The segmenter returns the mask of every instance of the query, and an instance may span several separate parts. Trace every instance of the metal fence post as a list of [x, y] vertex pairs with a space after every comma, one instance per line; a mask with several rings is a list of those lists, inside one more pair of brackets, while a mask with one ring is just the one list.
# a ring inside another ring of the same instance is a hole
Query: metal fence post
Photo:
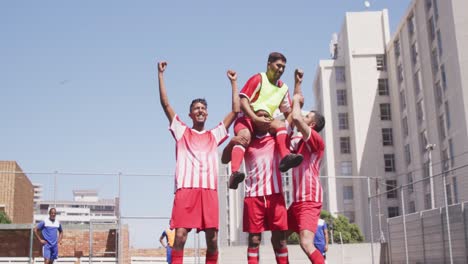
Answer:
[[371, 190], [370, 177], [367, 177], [368, 193], [368, 208], [369, 212], [370, 228], [371, 246], [371, 250], [372, 264], [374, 264], [374, 259], [373, 236], [373, 222], [372, 215], [371, 196]]
[[121, 213], [122, 215], [121, 208], [121, 201], [122, 203], [121, 194], [121, 178], [122, 174], [123, 173], [119, 172], [118, 177], [118, 195], [119, 199], [118, 210], [118, 238], [117, 236], [118, 242], [118, 252], [117, 256], [118, 260], [118, 263], [121, 264], [123, 263], [122, 254], [122, 222]]
[[447, 192], [446, 181], [446, 175], [445, 173], [442, 175], [443, 179], [443, 185], [445, 201], [445, 206], [446, 218], [448, 237], [449, 249], [449, 253], [450, 263], [453, 264], [453, 255], [452, 251], [451, 234], [450, 222], [449, 218], [449, 214], [448, 209], [449, 211], [448, 202]]
[[33, 243], [34, 235], [33, 230], [35, 227], [34, 222], [31, 226], [30, 231], [30, 243], [29, 254], [30, 264], [33, 264]]
[[405, 207], [404, 195], [404, 191], [403, 187], [400, 187], [401, 192], [402, 208], [402, 213], [403, 229], [404, 235], [405, 253], [405, 259], [407, 264], [409, 263], [408, 247], [407, 234], [406, 226]]

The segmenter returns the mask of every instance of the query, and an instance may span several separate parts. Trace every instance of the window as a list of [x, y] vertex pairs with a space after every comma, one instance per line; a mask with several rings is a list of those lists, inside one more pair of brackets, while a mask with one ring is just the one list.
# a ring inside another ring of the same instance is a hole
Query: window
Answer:
[[389, 94], [389, 92], [388, 79], [378, 79], [378, 92], [380, 96], [388, 96]]
[[335, 76], [336, 82], [345, 82], [346, 80], [345, 67], [335, 67]]
[[416, 64], [418, 60], [418, 56], [417, 43], [413, 43], [411, 47], [411, 57], [413, 65], [415, 65]]
[[440, 140], [443, 141], [446, 137], [445, 120], [444, 115], [440, 115], [439, 118], [439, 132]]
[[400, 93], [400, 110], [403, 111], [406, 107], [406, 103], [405, 90], [401, 90]]
[[353, 186], [343, 186], [343, 194], [344, 200], [352, 200], [354, 199], [353, 190]]
[[448, 146], [450, 162], [450, 163], [453, 168], [455, 160], [454, 155], [454, 148], [453, 141], [454, 140], [450, 139], [448, 141]]
[[415, 202], [414, 201], [410, 201], [408, 204], [408, 213], [412, 213], [416, 212]]
[[399, 216], [399, 207], [388, 207], [388, 218], [390, 218], [394, 217]]
[[425, 196], [424, 202], [425, 208], [426, 209], [431, 209], [431, 194], [429, 193], [428, 192]]
[[414, 33], [415, 26], [414, 15], [412, 14], [411, 13], [407, 19], [407, 22], [408, 32], [411, 37]]
[[355, 221], [355, 212], [353, 211], [344, 211], [344, 216], [348, 218], [350, 223], [354, 223]]
[[459, 202], [458, 197], [458, 191], [457, 180], [456, 176], [453, 176], [452, 180], [453, 184], [454, 198], [454, 202], [457, 203]]
[[419, 95], [419, 94], [421, 91], [421, 75], [420, 71], [417, 71], [414, 75], [414, 86], [415, 96]]
[[435, 49], [433, 49], [431, 55], [432, 53], [431, 59], [433, 72], [436, 73], [437, 73], [439, 68], [438, 57], [437, 50]]
[[338, 89], [340, 90], [337, 90], [337, 105], [340, 106], [346, 106], [347, 104], [347, 94], [346, 90], [342, 89]]
[[351, 176], [352, 174], [352, 162], [350, 161], [342, 161], [341, 164], [341, 175], [344, 176]]
[[432, 0], [425, 0], [427, 10], [429, 10], [431, 8], [432, 4]]
[[349, 113], [338, 113], [338, 117], [339, 127], [340, 130], [345, 130], [349, 129], [348, 114]]
[[447, 202], [450, 206], [452, 203], [452, 195], [451, 188], [450, 184], [446, 184], [447, 201]]
[[440, 30], [437, 30], [437, 43], [439, 54], [440, 57], [442, 54], [443, 49], [442, 47], [442, 43], [441, 34]]
[[447, 149], [443, 149], [441, 155], [442, 155], [441, 159], [442, 157], [442, 170], [445, 171], [449, 170], [450, 166], [449, 165], [449, 158]]
[[382, 103], [384, 104], [380, 104], [380, 119], [383, 120], [391, 120], [391, 113], [390, 104], [388, 103]]
[[396, 189], [397, 185], [397, 181], [395, 180], [387, 180], [386, 182], [387, 198], [390, 199], [396, 199], [397, 197], [398, 190]]
[[435, 97], [437, 105], [438, 106], [442, 105], [442, 101], [443, 97], [442, 90], [441, 86], [440, 81], [437, 81], [435, 85], [435, 91], [436, 99]]
[[384, 71], [386, 70], [386, 66], [385, 55], [377, 55], [376, 58], [377, 70], [380, 71]]
[[403, 68], [401, 64], [400, 63], [397, 67], [398, 80], [400, 84], [401, 83], [402, 83], [404, 79], [403, 72]]
[[420, 124], [424, 119], [423, 101], [424, 100], [419, 100], [421, 101], [417, 102], [416, 109], [417, 119]]
[[424, 130], [420, 133], [419, 138], [421, 150], [421, 153], [425, 153], [426, 151], [426, 147], [428, 144], [427, 134], [426, 130]]
[[435, 38], [435, 23], [433, 18], [431, 17], [428, 21], [428, 28], [430, 40], [433, 41]]
[[437, 21], [439, 16], [439, 13], [437, 0], [433, 0], [434, 14], [436, 22]]
[[446, 101], [445, 104], [445, 111], [446, 119], [447, 129], [449, 130], [451, 126], [450, 112], [449, 107], [448, 101]]
[[409, 193], [412, 193], [414, 190], [413, 180], [413, 176], [412, 172], [410, 172], [407, 174], [408, 188]]
[[398, 39], [394, 41], [394, 45], [395, 59], [397, 60], [399, 58], [400, 54], [400, 42]]
[[404, 148], [405, 153], [405, 157], [406, 165], [409, 165], [411, 162], [411, 158], [410, 145], [408, 144], [406, 144]]
[[351, 153], [350, 144], [350, 137], [340, 137], [340, 149], [342, 154], [347, 154]]
[[447, 79], [446, 75], [445, 66], [443, 65], [442, 64], [440, 68], [441, 72], [442, 86], [444, 89], [445, 91], [447, 88]]
[[409, 129], [408, 124], [407, 117], [404, 117], [402, 120], [402, 127], [404, 136], [408, 136], [409, 134]]
[[384, 154], [385, 172], [394, 172], [395, 170], [395, 158], [394, 154]]
[[393, 137], [392, 128], [383, 128], [382, 131], [382, 136], [383, 146], [392, 146], [393, 144]]

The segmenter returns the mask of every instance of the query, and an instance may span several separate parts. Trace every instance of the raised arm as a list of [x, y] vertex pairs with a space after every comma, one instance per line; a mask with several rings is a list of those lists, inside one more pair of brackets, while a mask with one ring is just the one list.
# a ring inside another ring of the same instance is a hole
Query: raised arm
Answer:
[[238, 113], [240, 112], [240, 105], [238, 92], [237, 81], [237, 74], [236, 72], [232, 70], [228, 70], [227, 72], [227, 76], [230, 81], [232, 90], [232, 108], [231, 112], [227, 114], [223, 121], [224, 124], [227, 130], [230, 127], [236, 118]]
[[304, 120], [302, 116], [301, 109], [301, 103], [299, 102], [303, 101], [303, 96], [300, 94], [295, 94], [293, 97], [293, 104], [292, 117], [294, 125], [296, 126], [298, 131], [302, 133], [304, 139], [308, 139], [310, 135], [311, 131], [311, 129], [308, 125]]
[[164, 72], [167, 66], [167, 61], [163, 61], [158, 63], [158, 72], [159, 88], [160, 102], [163, 109], [169, 121], [169, 123], [171, 123], [175, 115], [175, 113], [169, 102], [167, 95], [164, 79]]
[[[295, 81], [294, 92], [293, 96], [297, 94], [298, 94], [302, 95], [301, 84], [302, 86], [303, 77], [304, 73], [302, 69], [296, 69], [295, 72]], [[285, 114], [285, 119], [287, 120], [289, 124], [294, 126], [292, 114]], [[304, 103], [303, 97], [301, 97], [300, 102], [301, 109]]]

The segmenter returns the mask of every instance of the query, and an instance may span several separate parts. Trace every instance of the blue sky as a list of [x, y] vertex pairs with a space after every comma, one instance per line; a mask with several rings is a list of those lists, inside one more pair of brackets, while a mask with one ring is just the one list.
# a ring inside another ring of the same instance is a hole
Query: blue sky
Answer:
[[[156, 61], [167, 60], [166, 82], [170, 101], [177, 113], [188, 123], [188, 105], [194, 97], [205, 97], [208, 101], [209, 116], [207, 126], [212, 128], [230, 110], [230, 85], [225, 73], [228, 68], [238, 71], [240, 88], [251, 75], [265, 70], [267, 56], [270, 51], [282, 51], [289, 60], [283, 79], [292, 88], [294, 68], [301, 67], [305, 72], [303, 87], [307, 107], [313, 107], [312, 84], [316, 66], [319, 60], [329, 58], [328, 46], [332, 33], [339, 32], [346, 11], [364, 11], [364, 1], [357, 0], [299, 1], [177, 1], [17, 1], [0, 2], [0, 111], [0, 160], [16, 160], [25, 172], [68, 172], [153, 174], [164, 175], [159, 177], [123, 177], [122, 182], [122, 205], [124, 214], [169, 216], [172, 201], [174, 158], [174, 142], [167, 129], [168, 122], [159, 104], [157, 88]], [[114, 176], [59, 176], [57, 194], [60, 199], [71, 199], [71, 189], [88, 188], [97, 189], [107, 198], [117, 195], [117, 181]], [[136, 247], [153, 247], [167, 221], [129, 221], [132, 226], [132, 245]], [[411, 1], [376, 0], [371, 2], [370, 10], [388, 9], [392, 33]], [[52, 198], [53, 176], [30, 173], [29, 178], [45, 185], [45, 197]]]

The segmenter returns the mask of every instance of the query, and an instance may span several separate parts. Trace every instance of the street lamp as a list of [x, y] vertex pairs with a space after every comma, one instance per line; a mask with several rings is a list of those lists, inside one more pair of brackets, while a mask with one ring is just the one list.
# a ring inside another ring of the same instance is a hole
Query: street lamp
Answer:
[[429, 176], [430, 184], [431, 202], [431, 209], [434, 209], [435, 207], [435, 199], [434, 182], [433, 178], [432, 159], [432, 152], [436, 146], [436, 144], [427, 144], [426, 146], [426, 150], [428, 154], [428, 162]]

